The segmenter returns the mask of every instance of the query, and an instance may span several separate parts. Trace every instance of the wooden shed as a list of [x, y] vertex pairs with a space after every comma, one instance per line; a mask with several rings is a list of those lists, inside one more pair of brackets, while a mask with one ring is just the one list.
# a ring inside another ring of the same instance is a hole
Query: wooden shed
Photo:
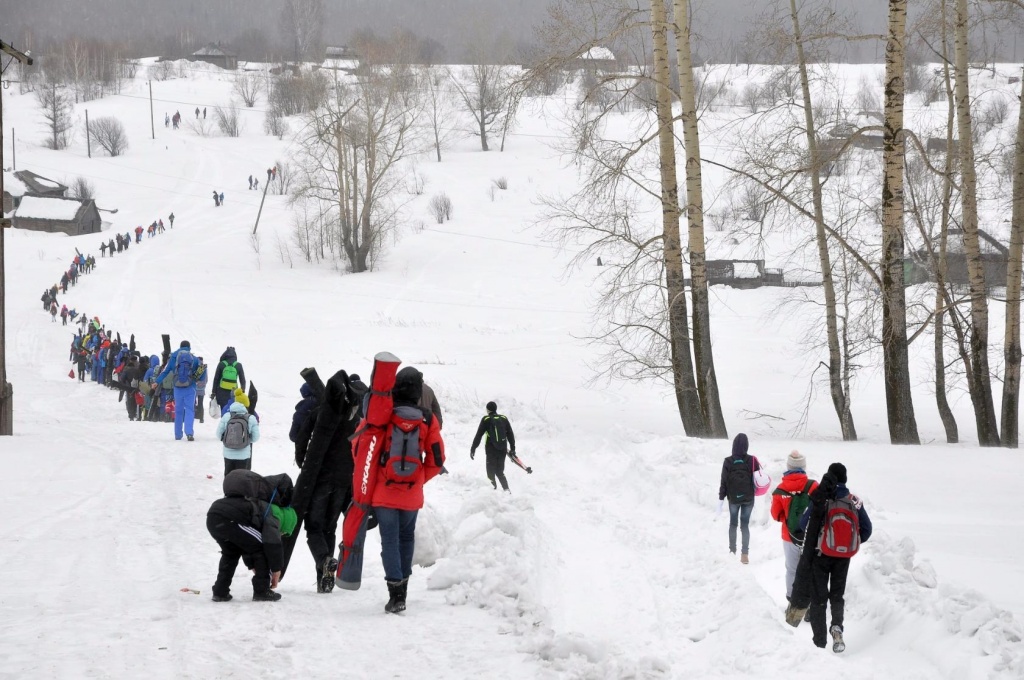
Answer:
[[101, 232], [102, 220], [94, 201], [54, 197], [27, 196], [23, 197], [12, 219], [14, 228], [55, 233], [60, 232], [73, 236]]
[[190, 61], [201, 61], [215, 65], [227, 70], [236, 70], [238, 65], [237, 56], [224, 48], [219, 44], [211, 43], [193, 53], [189, 58]]

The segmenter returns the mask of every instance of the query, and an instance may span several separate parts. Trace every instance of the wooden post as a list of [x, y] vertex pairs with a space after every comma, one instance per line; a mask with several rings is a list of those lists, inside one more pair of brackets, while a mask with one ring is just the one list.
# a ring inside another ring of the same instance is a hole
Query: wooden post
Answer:
[[264, 191], [262, 196], [260, 205], [256, 220], [254, 227], [253, 234], [256, 234], [266, 195], [269, 188], [270, 181], [266, 181], [264, 187]]
[[15, 129], [16, 128], [12, 127], [12, 172], [16, 170], [16, 146]]
[[148, 83], [151, 114], [151, 131], [152, 139], [155, 140], [155, 128], [153, 107], [152, 90], [152, 81], [149, 79]]
[[90, 159], [91, 157], [91, 137], [90, 133], [88, 111], [89, 110], [85, 109], [85, 122], [86, 126], [87, 148], [87, 154]]

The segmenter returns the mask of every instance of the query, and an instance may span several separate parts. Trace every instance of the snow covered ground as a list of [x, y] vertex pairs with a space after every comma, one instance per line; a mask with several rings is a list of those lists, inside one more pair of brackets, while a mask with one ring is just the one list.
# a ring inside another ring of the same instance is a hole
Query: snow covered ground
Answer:
[[[255, 447], [254, 470], [296, 474], [287, 432], [303, 366], [368, 374], [374, 352], [387, 349], [422, 370], [443, 404], [449, 474], [430, 483], [418, 533], [418, 559], [404, 616], [385, 616], [383, 575], [370, 534], [364, 587], [356, 593], [315, 594], [312, 562], [301, 541], [275, 606], [247, 602], [247, 578], [239, 571], [232, 604], [209, 601], [219, 553], [203, 522], [208, 505], [220, 495], [221, 459], [212, 421], [197, 427], [196, 443], [174, 442], [170, 425], [129, 423], [114, 391], [68, 379], [70, 330], [51, 323], [37, 299], [79, 250], [96, 255], [101, 238], [7, 232], [7, 368], [15, 390], [15, 437], [0, 439], [0, 460], [8, 488], [0, 540], [2, 677], [184, 677], [621, 678], [786, 677], [795, 671], [853, 678], [1024, 678], [1020, 488], [1024, 463], [1017, 452], [945, 445], [929, 392], [927, 359], [916, 356], [916, 399], [924, 447], [888, 446], [882, 386], [877, 370], [861, 371], [853, 398], [861, 443], [842, 444], [825, 390], [816, 392], [801, 439], [792, 439], [817, 359], [805, 348], [806, 320], [774, 311], [789, 289], [712, 290], [717, 367], [730, 434], [744, 431], [776, 481], [792, 447], [804, 452], [816, 477], [837, 459], [848, 465], [851, 488], [866, 500], [876, 533], [853, 563], [847, 594], [846, 654], [814, 649], [808, 626], [786, 627], [781, 540], [763, 501], [755, 506], [750, 566], [742, 566], [727, 550], [727, 518], [716, 514], [719, 467], [729, 444], [683, 438], [671, 394], [660, 385], [589, 383], [596, 350], [577, 339], [588, 331], [597, 269], [565, 272], [573, 253], [551, 245], [535, 225], [538, 195], [574, 184], [574, 170], [551, 147], [558, 124], [530, 106], [505, 153], [481, 153], [465, 138], [438, 165], [425, 155], [418, 164], [427, 186], [406, 208], [403, 233], [372, 274], [342, 275], [328, 264], [308, 265], [289, 248], [291, 221], [285, 197], [267, 196], [258, 255], [248, 239], [260, 201], [245, 180], [294, 152], [294, 142], [263, 136], [261, 111], [244, 111], [242, 139], [195, 135], [187, 126], [196, 106], [211, 108], [229, 99], [229, 76], [204, 68], [186, 78], [154, 83], [156, 139], [150, 140], [149, 104], [141, 78], [121, 95], [87, 103], [91, 117], [116, 114], [127, 125], [131, 146], [125, 157], [87, 159], [82, 138], [65, 153], [44, 150], [34, 98], [3, 89], [5, 122], [18, 128], [18, 165], [63, 182], [81, 174], [93, 180], [112, 236], [176, 213], [175, 227], [99, 265], [62, 299], [154, 353], [163, 332], [212, 361], [231, 344], [259, 390], [263, 438]], [[493, 492], [468, 449], [485, 402], [492, 398], [510, 418], [532, 477], [509, 465], [510, 497]], [[438, 190], [453, 198], [454, 218], [443, 226], [432, 224], [425, 203]], [[963, 396], [954, 404], [966, 440], [972, 441], [969, 401]], [[174, 132], [159, 122], [180, 108], [186, 125]], [[490, 194], [491, 179], [506, 176], [510, 188]], [[211, 191], [225, 192], [225, 206], [214, 208]]]

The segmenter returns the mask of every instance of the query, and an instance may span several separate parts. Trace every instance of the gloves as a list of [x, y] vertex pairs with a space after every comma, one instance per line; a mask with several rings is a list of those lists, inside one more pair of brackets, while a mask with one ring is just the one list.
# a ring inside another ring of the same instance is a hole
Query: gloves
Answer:
[[470, 455], [471, 460], [474, 460], [475, 456], [475, 450], [471, 450]]

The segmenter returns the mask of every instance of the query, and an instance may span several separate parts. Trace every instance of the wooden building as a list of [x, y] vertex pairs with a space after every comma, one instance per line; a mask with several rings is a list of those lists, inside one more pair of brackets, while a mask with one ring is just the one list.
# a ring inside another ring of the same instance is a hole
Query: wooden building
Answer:
[[55, 233], [60, 232], [73, 236], [101, 232], [102, 220], [94, 201], [59, 197], [45, 197], [26, 195], [22, 199], [12, 218], [13, 228]]

